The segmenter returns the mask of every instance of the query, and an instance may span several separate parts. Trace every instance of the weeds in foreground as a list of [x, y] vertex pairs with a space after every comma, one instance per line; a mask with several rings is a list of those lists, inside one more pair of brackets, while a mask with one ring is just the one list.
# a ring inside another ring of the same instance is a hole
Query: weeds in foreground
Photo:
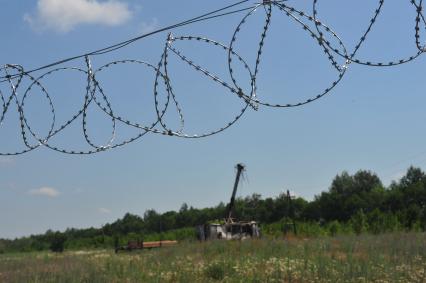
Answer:
[[136, 252], [115, 254], [111, 251], [90, 251], [68, 252], [61, 254], [44, 253], [12, 254], [0, 255], [0, 282], [426, 282], [426, 233], [396, 233], [376, 236], [371, 235], [331, 237], [308, 239], [294, 238], [290, 239], [280, 238], [266, 238], [248, 241], [218, 241], [201, 243], [195, 242], [186, 242], [174, 247]]

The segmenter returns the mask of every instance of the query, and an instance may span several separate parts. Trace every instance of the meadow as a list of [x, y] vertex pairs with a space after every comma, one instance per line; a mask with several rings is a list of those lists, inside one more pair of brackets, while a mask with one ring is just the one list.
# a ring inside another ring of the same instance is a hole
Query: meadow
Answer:
[[68, 251], [58, 254], [47, 252], [4, 254], [0, 255], [0, 282], [426, 282], [426, 233], [395, 233], [380, 235], [351, 235], [331, 237], [303, 238], [264, 238], [257, 240], [238, 241], [182, 242], [178, 246], [152, 250], [136, 251], [116, 254], [111, 250]]

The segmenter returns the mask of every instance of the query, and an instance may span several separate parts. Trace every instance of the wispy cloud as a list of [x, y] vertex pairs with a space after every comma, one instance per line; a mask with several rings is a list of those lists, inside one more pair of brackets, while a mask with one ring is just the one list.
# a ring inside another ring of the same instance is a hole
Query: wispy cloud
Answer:
[[111, 212], [112, 211], [106, 208], [98, 208], [98, 212], [102, 214], [110, 214]]
[[149, 33], [155, 30], [159, 27], [159, 22], [157, 18], [154, 18], [150, 20], [152, 21], [146, 22], [142, 22], [140, 25], [140, 33], [143, 34]]
[[64, 33], [70, 31], [79, 25], [86, 24], [93, 24], [111, 26], [115, 26], [120, 25], [126, 22], [133, 16], [127, 4], [116, 0], [101, 1], [95, 0], [38, 0], [36, 12], [32, 14], [24, 14], [24, 20], [35, 30], [40, 31], [49, 29]]
[[34, 195], [45, 196], [50, 198], [54, 198], [58, 196], [59, 196], [60, 192], [53, 188], [49, 187], [42, 187], [38, 189], [31, 190], [28, 192], [30, 195]]

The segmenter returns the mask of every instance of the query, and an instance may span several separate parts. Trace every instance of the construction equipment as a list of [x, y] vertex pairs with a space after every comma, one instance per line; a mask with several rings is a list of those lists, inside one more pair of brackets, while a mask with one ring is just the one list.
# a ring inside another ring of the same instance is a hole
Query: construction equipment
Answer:
[[242, 164], [240, 163], [236, 165], [236, 167], [237, 171], [235, 180], [232, 194], [230, 202], [228, 206], [227, 221], [228, 222], [232, 222], [232, 214], [235, 204], [235, 198], [237, 189], [241, 175], [245, 169], [245, 166]]
[[245, 166], [240, 163], [235, 166], [237, 171], [232, 194], [227, 210], [226, 217], [224, 223], [212, 223], [201, 225], [197, 227], [197, 235], [199, 240], [224, 239], [229, 240], [234, 239], [238, 239], [243, 240], [249, 238], [256, 238], [260, 237], [260, 232], [257, 221], [234, 221], [233, 216], [234, 209], [235, 205], [235, 198], [239, 182], [242, 175], [245, 170]]

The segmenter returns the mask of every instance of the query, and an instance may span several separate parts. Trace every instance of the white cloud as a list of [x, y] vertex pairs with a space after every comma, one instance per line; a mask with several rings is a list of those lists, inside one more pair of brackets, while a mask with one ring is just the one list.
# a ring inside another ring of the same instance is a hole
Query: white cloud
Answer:
[[111, 212], [112, 211], [106, 208], [98, 208], [98, 212], [102, 214], [110, 214]]
[[56, 189], [49, 187], [42, 187], [38, 189], [30, 190], [29, 193], [31, 195], [35, 195], [46, 196], [52, 198], [57, 197], [60, 193]]
[[127, 4], [116, 0], [110, 0], [101, 2], [98, 0], [38, 0], [37, 5], [37, 9], [34, 15], [26, 14], [24, 16], [24, 20], [34, 29], [39, 31], [49, 29], [64, 33], [69, 31], [82, 24], [94, 24], [110, 26], [116, 26], [124, 23], [132, 17], [132, 13]]
[[142, 34], [146, 34], [151, 32], [158, 28], [159, 27], [159, 23], [157, 18], [153, 18], [151, 21], [147, 22], [142, 22], [140, 26], [140, 31]]

